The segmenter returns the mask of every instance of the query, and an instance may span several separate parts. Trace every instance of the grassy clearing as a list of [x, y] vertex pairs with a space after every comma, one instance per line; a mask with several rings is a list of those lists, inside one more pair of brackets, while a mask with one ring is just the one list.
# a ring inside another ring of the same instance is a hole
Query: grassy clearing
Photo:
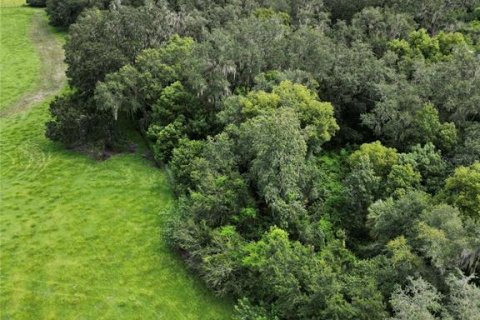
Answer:
[[13, 7], [22, 7], [26, 6], [26, 0], [1, 0], [0, 3], [0, 8]]
[[46, 102], [29, 113], [0, 120], [1, 174], [0, 224], [1, 244], [1, 307], [3, 319], [227, 319], [230, 311], [228, 303], [215, 299], [192, 278], [188, 276], [181, 262], [171, 254], [162, 239], [160, 230], [167, 217], [165, 211], [171, 198], [163, 173], [137, 154], [116, 156], [104, 162], [96, 162], [72, 152], [67, 151], [43, 138], [43, 124], [47, 117]]
[[41, 13], [41, 11], [29, 8], [17, 6], [24, 1], [12, 0], [1, 0], [0, 3], [0, 101], [0, 111], [7, 107], [20, 98], [22, 94], [34, 88], [37, 85], [40, 66], [40, 60], [33, 45], [29, 40], [30, 24], [35, 14]]
[[[96, 162], [84, 156], [66, 150], [44, 138], [44, 124], [48, 117], [48, 100], [28, 111], [0, 118], [0, 314], [2, 319], [229, 319], [231, 312], [231, 303], [214, 298], [195, 278], [188, 275], [182, 263], [170, 253], [161, 235], [171, 197], [164, 175], [140, 154], [119, 155], [103, 162]], [[18, 75], [25, 73], [24, 64], [15, 64], [15, 68], [8, 66], [8, 73], [2, 75], [2, 93], [9, 85], [38, 78], [39, 67], [32, 68], [20, 82]], [[21, 33], [22, 39], [2, 43], [2, 56], [24, 50], [27, 33]], [[10, 20], [21, 20], [15, 12], [22, 17], [31, 17], [27, 11], [38, 12], [28, 8], [17, 8]], [[26, 65], [34, 65], [39, 62], [34, 50], [24, 57]], [[21, 89], [15, 86], [17, 98], [32, 87], [25, 84]], [[8, 106], [2, 96], [2, 106]], [[6, 24], [2, 21], [2, 35]]]
[[[0, 116], [3, 116], [24, 111], [52, 96], [63, 88], [66, 84], [66, 80], [64, 58], [64, 53], [62, 47], [66, 34], [58, 31], [48, 25], [48, 20], [44, 10], [37, 10], [31, 20], [29, 35], [30, 40], [34, 43], [35, 51], [40, 59], [40, 68], [35, 87], [24, 94], [12, 104], [0, 110]], [[29, 8], [24, 9], [29, 11]]]

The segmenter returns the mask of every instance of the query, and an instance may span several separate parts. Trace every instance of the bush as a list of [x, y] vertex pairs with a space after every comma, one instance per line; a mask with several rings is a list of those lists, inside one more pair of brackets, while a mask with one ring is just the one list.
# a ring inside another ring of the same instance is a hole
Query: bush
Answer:
[[47, 0], [46, 3], [47, 8], [47, 12], [49, 16], [50, 22], [53, 26], [62, 27], [68, 27], [75, 22], [80, 13], [86, 8], [92, 6], [92, 2], [87, 0]]
[[[43, 6], [47, 5], [47, 12], [50, 18], [50, 22], [53, 26], [68, 28], [72, 24], [76, 22], [77, 18], [84, 9], [95, 7], [101, 9], [108, 9], [114, 0], [27, 0], [27, 2], [43, 2]], [[121, 1], [122, 5], [132, 5], [137, 6], [143, 4], [143, 0], [134, 0], [128, 1]]]
[[29, 6], [36, 7], [45, 7], [46, 5], [46, 0], [28, 0], [26, 1]]
[[47, 122], [46, 136], [50, 139], [61, 143], [70, 148], [88, 148], [90, 152], [93, 149], [102, 151], [108, 149], [114, 149], [115, 134], [113, 118], [110, 113], [101, 113], [96, 110], [90, 101], [85, 102], [75, 93], [71, 93], [56, 98], [50, 105], [50, 112], [53, 118], [51, 121]]

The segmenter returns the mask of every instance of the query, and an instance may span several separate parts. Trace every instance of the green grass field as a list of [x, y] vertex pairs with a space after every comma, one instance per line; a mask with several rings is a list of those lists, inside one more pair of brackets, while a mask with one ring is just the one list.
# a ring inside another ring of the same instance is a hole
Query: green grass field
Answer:
[[29, 41], [30, 23], [37, 10], [28, 8], [22, 8], [18, 6], [25, 1], [15, 0], [0, 0], [0, 101], [0, 110], [1, 110], [13, 103], [25, 92], [35, 87], [38, 78], [40, 66], [40, 61], [35, 52], [33, 44]]
[[[163, 173], [139, 154], [117, 155], [104, 162], [96, 162], [83, 155], [66, 150], [44, 138], [44, 124], [48, 117], [48, 100], [27, 111], [0, 118], [0, 242], [0, 319], [228, 319], [231, 314], [231, 303], [214, 297], [193, 277], [188, 274], [180, 260], [169, 251], [162, 237], [162, 228], [165, 224], [171, 196]], [[28, 23], [34, 9], [27, 8], [1, 9], [2, 106], [6, 106], [32, 88], [32, 82], [39, 77], [38, 58], [32, 45], [28, 40]], [[4, 57], [18, 56], [14, 63], [4, 66]], [[3, 34], [17, 32], [9, 41], [4, 41]], [[8, 21], [15, 21], [16, 28], [9, 25]], [[4, 96], [4, 91], [14, 91]]]

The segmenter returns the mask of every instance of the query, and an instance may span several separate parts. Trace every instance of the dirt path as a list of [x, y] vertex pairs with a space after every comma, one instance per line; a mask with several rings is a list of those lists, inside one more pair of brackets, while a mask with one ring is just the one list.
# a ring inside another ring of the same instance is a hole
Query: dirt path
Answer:
[[66, 82], [64, 58], [64, 52], [60, 42], [49, 30], [48, 22], [43, 13], [39, 12], [32, 17], [32, 24], [30, 28], [29, 36], [32, 41], [39, 56], [41, 65], [39, 78], [37, 86], [32, 90], [23, 95], [20, 99], [9, 107], [0, 112], [0, 116], [4, 117], [21, 112], [25, 111], [61, 90], [65, 86]]

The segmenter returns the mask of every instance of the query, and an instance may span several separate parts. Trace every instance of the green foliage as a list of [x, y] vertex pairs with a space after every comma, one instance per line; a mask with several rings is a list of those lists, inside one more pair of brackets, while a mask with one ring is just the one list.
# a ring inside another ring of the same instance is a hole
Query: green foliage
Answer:
[[[345, 278], [339, 275], [340, 266], [326, 266], [331, 272], [324, 276], [315, 257], [314, 250], [328, 247], [329, 243], [335, 242], [331, 222], [322, 216], [340, 203], [323, 207], [327, 212], [318, 211], [318, 216], [309, 221], [308, 210], [304, 203], [307, 198], [320, 202], [329, 195], [330, 188], [334, 189], [338, 186], [328, 186], [326, 193], [317, 189], [324, 178], [318, 173], [312, 176], [307, 175], [307, 136], [303, 134], [300, 116], [308, 111], [309, 104], [301, 102], [310, 100], [315, 97], [301, 86], [295, 87], [290, 83], [283, 83], [272, 90], [278, 98], [268, 99], [269, 93], [258, 91], [243, 97], [232, 98], [222, 118], [230, 118], [240, 125], [227, 126], [224, 132], [208, 140], [205, 144], [183, 141], [174, 151], [171, 163], [173, 176], [181, 178], [187, 196], [182, 198], [178, 214], [181, 218], [171, 227], [172, 233], [170, 237], [174, 248], [188, 254], [187, 262], [190, 267], [198, 271], [210, 287], [222, 294], [246, 295], [259, 303], [275, 304], [267, 310], [243, 306], [239, 313], [260, 312], [264, 317], [270, 310], [281, 319], [297, 315], [306, 319], [314, 317], [341, 317], [354, 318], [363, 315], [359, 310], [372, 310], [381, 317], [384, 307], [374, 279], [362, 274], [353, 274]], [[272, 228], [260, 240], [246, 243], [241, 250], [243, 237], [255, 239], [269, 225], [281, 226], [285, 229]], [[325, 265], [337, 263], [333, 253], [325, 253]], [[346, 260], [350, 261], [354, 257], [343, 248], [332, 249], [344, 253]], [[321, 162], [311, 161], [309, 170], [321, 167]], [[344, 307], [330, 306], [329, 302], [339, 300]], [[286, 231], [308, 245], [292, 240]], [[321, 302], [325, 309], [318, 311], [317, 304]], [[333, 281], [331, 287], [334, 293], [324, 287]], [[281, 88], [286, 91], [276, 95], [277, 88]], [[305, 183], [311, 186], [307, 197]], [[341, 200], [343, 190], [336, 191]], [[242, 173], [249, 181], [242, 180]], [[309, 288], [311, 280], [316, 284]], [[360, 282], [363, 290], [357, 290]], [[307, 291], [305, 298], [300, 293]], [[254, 186], [249, 193], [249, 186]]]
[[434, 193], [442, 188], [448, 171], [447, 168], [448, 166], [446, 161], [442, 157], [440, 151], [436, 150], [434, 144], [428, 143], [423, 146], [419, 145], [413, 146], [408, 154], [402, 154], [400, 162], [410, 164], [422, 175], [422, 184], [429, 193]]
[[172, 184], [174, 187], [174, 191], [176, 195], [186, 194], [190, 188], [192, 190], [195, 186], [194, 173], [195, 175], [193, 160], [201, 155], [204, 144], [202, 141], [198, 141], [185, 139], [181, 139], [174, 150], [169, 166], [173, 175], [173, 180]]
[[409, 49], [406, 45], [406, 42], [396, 41], [394, 39], [405, 39], [415, 28], [415, 23], [409, 14], [402, 13], [398, 13], [388, 8], [368, 7], [353, 16], [351, 23], [351, 29], [353, 34], [352, 38], [359, 37], [365, 42], [371, 44], [372, 48], [376, 54], [383, 55], [387, 49], [391, 41], [395, 42], [395, 48], [401, 56], [405, 55]]
[[[356, 265], [352, 255], [346, 249], [342, 248], [335, 243], [326, 248], [319, 258], [312, 257], [312, 251], [298, 243], [292, 243], [288, 241], [288, 235], [282, 230], [273, 228], [257, 242], [246, 246], [247, 254], [242, 263], [257, 272], [260, 280], [265, 286], [254, 288], [257, 296], [261, 291], [266, 296], [274, 298], [277, 314], [283, 318], [294, 316], [302, 319], [319, 318], [340, 318], [344, 319], [363, 318], [367, 314], [379, 320], [384, 314], [384, 307], [380, 296], [376, 290], [375, 280], [361, 273]], [[336, 273], [342, 267], [348, 269], [348, 273], [342, 276]], [[308, 296], [302, 296], [300, 292], [308, 292]]]
[[480, 312], [480, 288], [472, 283], [473, 276], [467, 277], [463, 275], [452, 274], [447, 277], [447, 284], [450, 290], [448, 309], [449, 313], [456, 319], [474, 319]]
[[47, 0], [46, 3], [47, 8], [47, 12], [49, 16], [50, 22], [53, 26], [62, 27], [67, 27], [74, 23], [82, 11], [86, 8], [92, 7], [96, 5], [103, 5], [102, 1], [75, 0]]
[[36, 7], [45, 7], [46, 5], [46, 0], [28, 0], [26, 1], [29, 6]]
[[420, 183], [421, 177], [420, 173], [415, 170], [413, 166], [409, 164], [403, 165], [393, 165], [391, 170], [387, 177], [387, 182], [386, 187], [388, 192], [392, 194], [405, 193], [406, 191], [418, 188]]
[[151, 125], [148, 130], [147, 134], [150, 140], [154, 141], [152, 148], [154, 155], [155, 159], [160, 162], [167, 163], [171, 159], [173, 150], [178, 144], [181, 139], [184, 138], [183, 123], [181, 120], [175, 120], [175, 121], [163, 127], [156, 125]]
[[422, 215], [422, 220], [418, 225], [418, 232], [417, 237], [420, 242], [419, 248], [423, 251], [424, 255], [429, 258], [434, 266], [444, 274], [450, 267], [455, 266], [458, 258], [458, 253], [464, 248], [468, 247], [468, 241], [458, 209], [445, 205], [440, 205], [425, 211]]
[[347, 190], [348, 211], [343, 216], [344, 223], [343, 223], [350, 232], [350, 236], [357, 238], [361, 237], [366, 233], [365, 226], [366, 216], [368, 207], [377, 199], [381, 197], [382, 193], [381, 185], [382, 181], [382, 177], [376, 175], [372, 163], [365, 158], [359, 158], [360, 162], [356, 164], [355, 168], [349, 173], [345, 179], [345, 183]]
[[390, 302], [392, 305], [395, 315], [392, 319], [398, 320], [415, 318], [416, 319], [438, 319], [435, 315], [442, 310], [441, 295], [433, 286], [421, 278], [415, 279], [410, 278], [410, 283], [404, 290], [398, 289], [391, 297]]
[[[428, 61], [435, 62], [439, 60], [447, 53], [440, 50], [440, 43], [439, 38], [435, 37], [430, 37], [425, 29], [419, 29], [421, 30], [414, 31], [409, 34], [409, 37], [407, 42], [400, 40], [401, 41], [396, 40], [392, 41], [390, 49], [398, 53], [401, 57], [403, 55], [399, 54], [402, 52], [406, 53], [408, 58], [413, 59], [420, 57], [422, 57]], [[401, 52], [398, 52], [396, 48], [400, 41], [400, 48], [402, 48]], [[444, 35], [441, 39], [446, 40], [452, 38]], [[445, 43], [443, 47], [447, 46]]]
[[220, 118], [225, 122], [241, 122], [260, 115], [264, 115], [268, 116], [274, 113], [276, 109], [288, 108], [293, 110], [300, 123], [300, 127], [307, 141], [310, 151], [319, 151], [319, 147], [324, 143], [330, 140], [334, 134], [339, 129], [333, 114], [333, 106], [329, 103], [318, 101], [316, 94], [302, 85], [293, 83], [289, 81], [282, 81], [279, 85], [274, 87], [271, 93], [263, 91], [250, 91], [246, 97], [232, 97], [225, 102], [225, 110], [220, 114]]
[[[44, 0], [42, 5], [47, 7], [47, 12], [50, 18], [50, 22], [53, 26], [67, 28], [74, 23], [75, 23], [80, 14], [86, 9], [91, 8], [107, 9], [111, 7], [115, 8], [118, 3], [122, 5], [142, 5], [145, 0]], [[42, 2], [42, 0], [32, 0], [37, 1]]]
[[352, 2], [347, 0], [324, 0], [325, 4], [331, 13], [332, 20], [350, 20], [354, 15], [356, 13], [367, 7], [373, 7], [379, 5], [382, 1], [374, 0], [361, 0]]
[[238, 300], [237, 304], [235, 307], [235, 312], [234, 319], [237, 320], [277, 320], [279, 317], [269, 315], [265, 308], [252, 304], [248, 299], [244, 298]]
[[310, 318], [314, 317], [334, 319], [366, 319], [370, 318], [375, 319], [381, 319], [386, 316], [385, 309], [380, 292], [378, 291], [376, 278], [371, 269], [373, 265], [366, 261], [356, 261], [355, 257], [347, 250], [341, 246], [339, 240], [332, 243], [321, 252], [321, 273], [312, 283], [312, 289], [315, 294], [310, 307], [316, 310], [320, 305], [320, 311], [316, 311], [311, 314]]
[[454, 163], [466, 166], [473, 164], [476, 160], [480, 159], [480, 122], [470, 122], [466, 127], [463, 136], [463, 140], [461, 144], [457, 145], [454, 154]]
[[[354, 152], [348, 157], [347, 161], [350, 167], [350, 172], [346, 177], [344, 182], [347, 188], [348, 200], [348, 210], [343, 219], [345, 225], [351, 236], [358, 239], [363, 237], [368, 233], [365, 227], [367, 212], [368, 207], [378, 199], [383, 198], [399, 188], [404, 188], [417, 181], [419, 176], [410, 168], [399, 165], [399, 155], [395, 149], [383, 146], [379, 141], [375, 142], [361, 145], [359, 149]], [[404, 172], [407, 170], [411, 172]]]
[[397, 290], [390, 299], [395, 315], [392, 319], [459, 319], [475, 319], [480, 311], [480, 304], [478, 303], [480, 296], [480, 289], [470, 282], [473, 277], [460, 276], [452, 274], [447, 277], [447, 285], [449, 288], [449, 293], [446, 297], [439, 292], [435, 287], [421, 278], [415, 279], [409, 278], [410, 283], [406, 288]]
[[417, 72], [415, 81], [418, 85], [422, 97], [429, 99], [437, 108], [441, 119], [445, 119], [445, 121], [453, 122], [458, 129], [466, 128], [470, 121], [478, 122], [480, 111], [478, 107], [478, 101], [480, 101], [480, 80], [477, 75], [480, 68], [475, 52], [467, 48], [460, 48], [455, 51], [450, 60], [434, 64], [426, 67], [420, 68]]
[[50, 105], [50, 112], [53, 118], [47, 122], [46, 136], [52, 140], [60, 142], [69, 148], [82, 147], [104, 149], [110, 149], [114, 148], [114, 144], [119, 141], [113, 137], [118, 133], [115, 130], [115, 124], [111, 115], [107, 113], [97, 113], [91, 101], [84, 102], [80, 97], [78, 93], [68, 93], [63, 96], [57, 97]]
[[307, 137], [307, 143], [311, 149], [315, 150], [315, 146], [319, 146], [330, 140], [335, 133], [339, 128], [334, 117], [333, 111], [333, 107], [330, 103], [324, 102], [319, 102], [316, 95], [304, 86], [285, 81], [278, 86], [274, 88], [272, 93], [278, 95], [282, 106], [294, 109], [298, 115], [301, 126], [304, 130], [304, 133]]
[[[322, 79], [320, 90], [322, 99], [329, 101], [335, 106], [335, 114], [341, 129], [339, 133], [340, 141], [348, 141], [358, 143], [364, 142], [369, 133], [365, 133], [363, 128], [358, 125], [361, 114], [371, 110], [374, 104], [371, 102], [379, 100], [378, 89], [378, 83], [383, 83], [388, 76], [389, 71], [385, 66], [382, 61], [377, 59], [368, 44], [355, 41], [351, 46], [347, 46], [340, 43], [334, 44], [324, 42], [322, 46], [329, 46], [326, 57], [317, 55], [308, 58], [317, 66], [306, 66], [306, 70], [310, 70], [318, 79]], [[318, 66], [326, 68], [321, 70]], [[323, 62], [318, 63], [319, 59]]]
[[349, 163], [352, 168], [359, 165], [364, 161], [371, 163], [373, 169], [376, 175], [381, 176], [385, 176], [389, 173], [392, 168], [398, 161], [398, 155], [396, 150], [392, 148], [385, 147], [378, 141], [375, 142], [361, 145], [360, 149], [351, 154], [348, 160]]
[[438, 110], [432, 105], [427, 103], [421, 110], [417, 111], [413, 125], [417, 128], [418, 132], [413, 133], [415, 140], [422, 144], [427, 143], [432, 143], [442, 150], [449, 150], [456, 144], [457, 138], [457, 132], [454, 123], [440, 123]]
[[129, 62], [129, 57], [123, 54], [122, 50], [115, 45], [107, 42], [108, 35], [112, 36], [119, 26], [115, 26], [115, 20], [110, 22], [110, 30], [107, 26], [108, 16], [112, 16], [115, 13], [108, 13], [93, 9], [87, 12], [82, 17], [75, 25], [70, 28], [69, 37], [65, 46], [66, 63], [68, 64], [67, 74], [70, 79], [70, 84], [86, 92], [92, 91], [97, 81], [101, 81], [106, 74], [114, 71]]
[[275, 12], [273, 9], [269, 8], [257, 8], [253, 13], [254, 16], [260, 19], [266, 19], [264, 20], [273, 19], [278, 19], [282, 21], [286, 25], [292, 24], [291, 23], [291, 18], [287, 13], [281, 12]]
[[207, 78], [208, 82], [204, 83], [201, 92], [209, 90], [214, 96], [221, 97], [236, 87], [252, 88], [255, 77], [260, 73], [274, 69], [278, 69], [286, 64], [283, 50], [286, 40], [286, 36], [289, 32], [289, 27], [284, 24], [282, 20], [275, 17], [267, 19], [250, 16], [250, 17], [230, 22], [223, 28], [214, 29], [201, 44], [199, 49], [202, 53], [202, 58], [200, 62], [202, 69], [208, 69], [209, 74]]
[[394, 239], [389, 241], [386, 246], [388, 250], [391, 255], [390, 259], [393, 267], [397, 270], [398, 273], [404, 275], [415, 272], [421, 267], [422, 262], [420, 258], [413, 252], [413, 248], [409, 245], [408, 240], [402, 235]]
[[97, 84], [95, 95], [97, 105], [99, 109], [110, 111], [114, 114], [123, 113], [131, 115], [138, 113], [144, 114], [150, 111], [150, 108], [154, 108], [154, 112], [158, 114], [157, 118], [162, 118], [162, 126], [174, 121], [177, 115], [174, 110], [168, 110], [187, 99], [185, 90], [179, 80], [184, 78], [183, 71], [192, 51], [193, 42], [192, 38], [182, 38], [175, 36], [159, 49], [148, 49], [140, 53], [135, 59], [135, 64], [122, 67], [118, 72], [107, 74], [105, 81]]
[[440, 0], [428, 0], [424, 1], [408, 0], [388, 0], [387, 4], [393, 7], [396, 11], [408, 13], [415, 19], [420, 26], [427, 29], [431, 34], [435, 34], [440, 30], [447, 29], [467, 16], [469, 12], [473, 12], [474, 8], [478, 6], [478, 0], [455, 0], [447, 2]]
[[343, 183], [345, 176], [344, 168], [345, 154], [329, 154], [309, 159], [307, 163], [306, 176], [311, 178], [304, 188], [306, 196], [310, 204], [308, 208], [311, 215], [318, 216], [322, 216], [319, 223], [322, 233], [325, 238], [323, 242], [333, 238], [334, 230], [334, 225], [339, 225], [344, 215], [344, 209], [347, 202], [346, 195], [346, 187]]
[[313, 253], [311, 249], [303, 246], [297, 242], [290, 242], [286, 232], [277, 228], [272, 228], [269, 232], [263, 235], [261, 240], [257, 242], [248, 244], [245, 248], [245, 256], [242, 260], [242, 264], [257, 275], [255, 276], [259, 281], [252, 290], [258, 298], [269, 299], [265, 301], [275, 301], [276, 309], [276, 313], [283, 318], [287, 318], [296, 315], [303, 318], [299, 312], [299, 308], [308, 301], [301, 301], [301, 292], [307, 289], [312, 276], [318, 272], [318, 261], [312, 257]]
[[[65, 47], [66, 61], [68, 65], [67, 75], [70, 79], [70, 84], [81, 90], [86, 94], [92, 95], [98, 81], [103, 81], [108, 73], [115, 72], [128, 63], [134, 63], [137, 56], [143, 49], [159, 47], [174, 34], [181, 33], [185, 30], [186, 22], [181, 22], [176, 14], [169, 12], [166, 8], [157, 6], [133, 8], [126, 6], [116, 10], [104, 11], [93, 9], [86, 11], [70, 29], [68, 40]], [[142, 31], [148, 29], [159, 30], [151, 36], [147, 33]]]
[[191, 141], [182, 141], [180, 147], [175, 149], [171, 167], [174, 175], [174, 179], [179, 180], [178, 185], [184, 188], [178, 191], [190, 191], [184, 203], [193, 217], [198, 220], [206, 220], [209, 226], [216, 227], [232, 222], [238, 223], [240, 225], [247, 224], [256, 218], [256, 214], [252, 214], [253, 203], [245, 179], [236, 171], [235, 163], [232, 159], [232, 142], [227, 135], [223, 134], [211, 139], [204, 145]]
[[[478, 115], [477, 103], [480, 96], [478, 83], [479, 79], [475, 74], [479, 67], [472, 52], [464, 48], [455, 52], [450, 60], [431, 64], [419, 64], [411, 82], [402, 76], [396, 78], [392, 84], [383, 84], [378, 87], [384, 96], [376, 104], [372, 112], [362, 115], [363, 123], [374, 131], [376, 135], [385, 141], [396, 146], [405, 148], [411, 141], [423, 143], [427, 141], [426, 137], [439, 148], [449, 150], [463, 128], [467, 127]], [[434, 109], [429, 103], [433, 104], [438, 113]]]
[[209, 28], [213, 28], [225, 25], [230, 22], [250, 16], [253, 14], [265, 18], [269, 18], [274, 16], [291, 21], [294, 25], [303, 24], [315, 25], [325, 23], [327, 19], [326, 15], [324, 11], [323, 1], [319, 0], [302, 0], [298, 1], [280, 0], [247, 0], [240, 2], [237, 0], [215, 1], [206, 1], [202, 2], [189, 0], [168, 0], [169, 4], [176, 10], [185, 10], [189, 12], [196, 11], [201, 12], [203, 19], [207, 20], [207, 24]]
[[427, 194], [417, 191], [413, 191], [396, 200], [389, 198], [385, 200], [379, 200], [370, 206], [368, 210], [368, 219], [367, 224], [370, 228], [372, 234], [375, 238], [385, 242], [402, 235], [412, 236], [413, 228], [419, 219], [422, 212], [429, 207], [430, 198]]
[[445, 197], [448, 202], [458, 207], [466, 217], [472, 218], [476, 220], [480, 219], [480, 162], [476, 162], [468, 167], [461, 166], [455, 169], [455, 173], [450, 177], [446, 181], [445, 187], [443, 191]]
[[117, 72], [107, 75], [105, 81], [97, 84], [95, 95], [95, 101], [98, 109], [111, 112], [116, 119], [120, 113], [139, 120], [141, 129], [145, 130], [152, 143], [155, 159], [167, 163], [170, 159], [174, 148], [178, 145], [178, 141], [184, 137], [196, 139], [206, 136], [213, 126], [212, 113], [191, 90], [190, 80], [195, 74], [186, 73], [187, 66], [193, 62], [191, 58], [194, 41], [190, 38], [183, 38], [176, 35], [158, 49], [148, 49], [139, 54], [134, 65], [126, 65]]
[[295, 207], [300, 207], [301, 191], [299, 187], [307, 150], [306, 144], [300, 130], [300, 124], [292, 110], [283, 108], [268, 116], [259, 116], [247, 122], [242, 126], [242, 130], [249, 140], [253, 157], [250, 172], [259, 191], [259, 195], [264, 199], [273, 212], [280, 226], [287, 226], [289, 221], [294, 221], [294, 217], [302, 212], [296, 212]]
[[205, 187], [201, 188], [201, 191], [191, 193], [190, 205], [189, 209], [191, 213], [195, 215], [198, 219], [202, 219], [215, 226], [224, 224], [230, 220], [236, 220], [231, 215], [235, 213], [240, 214], [244, 213], [249, 201], [249, 197], [245, 181], [239, 176], [230, 177], [224, 176], [217, 176], [213, 173], [208, 175], [203, 183]]
[[201, 267], [204, 276], [205, 282], [219, 294], [239, 294], [242, 283], [238, 281], [240, 274], [239, 259], [241, 259], [240, 254], [244, 244], [243, 239], [236, 231], [234, 226], [228, 225], [214, 230], [210, 233], [211, 239], [211, 245], [209, 248], [209, 252], [203, 255], [203, 263]]

